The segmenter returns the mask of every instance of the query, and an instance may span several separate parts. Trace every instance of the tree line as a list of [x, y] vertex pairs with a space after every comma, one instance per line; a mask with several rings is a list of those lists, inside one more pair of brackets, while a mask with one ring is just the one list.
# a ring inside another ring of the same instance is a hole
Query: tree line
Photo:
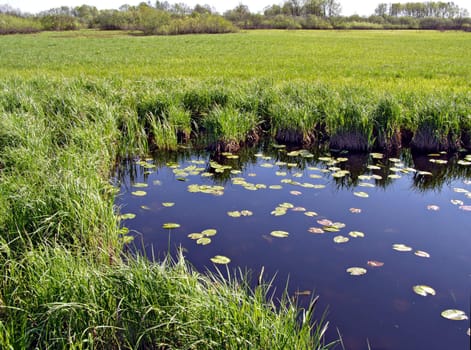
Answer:
[[0, 5], [0, 34], [27, 33], [45, 30], [53, 30], [57, 31], [90, 28], [106, 30], [128, 30], [139, 31], [146, 35], [161, 35], [203, 33], [221, 33], [234, 32], [240, 29], [419, 29], [462, 30], [471, 31], [471, 20], [468, 11], [451, 2], [433, 2], [379, 3], [372, 16], [341, 16], [341, 5], [335, 0], [286, 0], [282, 3], [267, 6], [262, 13], [252, 13], [246, 5], [241, 4], [221, 14], [208, 5], [198, 5], [191, 7], [183, 3], [171, 4], [167, 1], [157, 1], [153, 4], [143, 2], [136, 6], [122, 5], [119, 9], [99, 10], [95, 6], [85, 5], [74, 7], [63, 6], [34, 14], [26, 14], [7, 5]]

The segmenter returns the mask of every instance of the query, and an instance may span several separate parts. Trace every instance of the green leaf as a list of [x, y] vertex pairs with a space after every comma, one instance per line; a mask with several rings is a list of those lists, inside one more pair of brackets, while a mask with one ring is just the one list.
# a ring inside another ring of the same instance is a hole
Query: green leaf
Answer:
[[393, 249], [397, 251], [405, 252], [412, 251], [412, 248], [406, 245], [402, 244], [393, 244]]
[[367, 270], [363, 268], [359, 267], [351, 267], [346, 270], [350, 275], [356, 276], [363, 275], [367, 273]]
[[358, 197], [364, 198], [368, 198], [369, 197], [368, 193], [360, 191], [358, 192], [354, 192], [353, 194]]
[[180, 227], [180, 224], [176, 223], [164, 223], [162, 226], [162, 228], [167, 229], [175, 229]]
[[285, 231], [275, 230], [277, 231], [272, 231], [270, 234], [271, 236], [281, 238], [285, 238], [289, 236], [289, 233]]
[[206, 236], [212, 236], [216, 235], [217, 231], [216, 229], [205, 229], [207, 230], [203, 230], [201, 233]]
[[147, 193], [145, 191], [139, 190], [137, 191], [131, 192], [132, 195], [142, 197], [140, 196], [145, 196]]
[[199, 238], [196, 242], [197, 244], [202, 245], [207, 245], [211, 243], [211, 239], [206, 237], [201, 237], [203, 238]]
[[136, 214], [132, 213], [124, 213], [126, 214], [122, 214], [118, 217], [122, 220], [133, 219], [136, 217]]
[[148, 184], [146, 183], [134, 183], [133, 182], [132, 187], [139, 188], [144, 188], [148, 187]]
[[424, 251], [418, 250], [414, 252], [415, 255], [421, 257], [426, 258], [430, 258], [430, 254]]
[[192, 233], [188, 234], [188, 236], [190, 239], [197, 240], [204, 237], [205, 236], [201, 233]]
[[165, 207], [173, 207], [175, 204], [176, 203], [170, 202], [164, 202], [161, 204]]
[[348, 242], [349, 240], [349, 238], [341, 235], [337, 235], [339, 236], [335, 236], [333, 239], [334, 242], [339, 244]]
[[444, 310], [441, 314], [441, 316], [447, 319], [454, 320], [467, 320], [468, 318], [464, 311], [459, 310], [455, 309], [446, 309], [448, 310]]
[[416, 285], [414, 286], [413, 287], [413, 291], [417, 294], [423, 296], [432, 295], [436, 295], [436, 294], [435, 290], [431, 287], [426, 285]]
[[213, 263], [218, 264], [228, 264], [231, 260], [231, 259], [225, 256], [219, 255], [217, 255], [210, 259]]
[[361, 238], [365, 237], [365, 234], [363, 232], [359, 231], [352, 231], [348, 233], [350, 234], [349, 235], [354, 238]]

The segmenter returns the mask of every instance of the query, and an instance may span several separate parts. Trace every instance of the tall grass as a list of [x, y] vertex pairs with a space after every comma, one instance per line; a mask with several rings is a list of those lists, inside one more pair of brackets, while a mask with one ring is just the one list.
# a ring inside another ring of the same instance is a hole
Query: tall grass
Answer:
[[78, 255], [66, 249], [44, 247], [26, 252], [22, 258], [13, 260], [3, 254], [1, 267], [2, 273], [1, 292], [0, 341], [2, 348], [22, 349], [41, 348], [57, 349], [72, 348], [114, 349], [191, 349], [241, 348], [262, 349], [327, 349], [332, 345], [324, 345], [322, 340], [327, 324], [321, 319], [316, 323], [313, 317], [315, 299], [307, 309], [299, 309], [288, 298], [284, 298], [279, 306], [268, 294], [269, 286], [263, 284], [252, 290], [248, 287], [246, 279], [241, 275], [228, 279], [216, 274], [202, 275], [190, 269], [181, 257], [177, 262], [165, 261], [159, 264], [152, 263], [143, 258], [130, 259], [127, 264], [98, 264], [86, 255]]

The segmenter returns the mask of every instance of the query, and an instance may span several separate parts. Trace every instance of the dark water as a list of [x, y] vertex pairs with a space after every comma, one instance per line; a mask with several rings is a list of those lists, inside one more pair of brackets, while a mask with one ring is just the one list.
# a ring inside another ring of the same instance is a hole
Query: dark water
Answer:
[[[231, 259], [229, 269], [239, 267], [251, 269], [255, 280], [264, 266], [264, 276], [271, 277], [276, 274], [275, 286], [279, 292], [288, 284], [289, 293], [309, 290], [320, 296], [318, 316], [328, 307], [329, 338], [334, 339], [340, 331], [346, 349], [389, 349], [470, 349], [469, 320], [455, 321], [440, 317], [444, 309], [460, 309], [470, 316], [471, 282], [471, 211], [466, 210], [471, 203], [471, 166], [464, 162], [465, 153], [449, 155], [415, 156], [407, 151], [393, 159], [375, 159], [370, 155], [327, 153], [332, 159], [349, 158], [336, 163], [303, 156], [287, 156], [287, 150], [268, 147], [262, 149], [241, 151], [238, 159], [229, 159], [220, 155], [187, 151], [170, 154], [157, 154], [139, 164], [139, 159], [124, 161], [116, 174], [122, 191], [116, 202], [122, 213], [135, 213], [136, 219], [122, 221], [135, 237], [134, 246], [157, 259], [166, 255], [170, 230], [162, 229], [162, 223], [176, 222], [182, 226], [170, 232], [170, 246], [173, 254], [181, 245], [188, 260], [200, 271], [215, 268], [210, 258], [223, 254]], [[309, 227], [323, 227], [316, 221], [325, 218], [346, 224], [339, 232], [309, 233]], [[200, 246], [186, 235], [210, 228], [218, 229], [210, 245]], [[280, 204], [285, 202], [316, 212], [318, 216], [308, 217], [303, 212], [290, 209], [282, 216], [274, 216], [270, 213]], [[224, 186], [222, 195], [188, 192], [188, 185]], [[413, 293], [412, 286], [424, 284], [434, 288], [437, 295], [424, 297]], [[254, 191], [235, 184], [230, 179], [241, 177], [249, 183], [268, 186]], [[240, 170], [241, 174], [232, 174], [230, 169], [216, 170], [210, 166], [210, 160]], [[345, 270], [353, 266], [367, 268], [367, 274], [360, 276], [350, 276]], [[253, 216], [232, 218], [227, 211], [252, 210]], [[403, 252], [393, 250], [393, 244], [403, 244], [412, 247], [413, 251]], [[288, 238], [277, 238], [269, 235], [275, 229], [289, 232]], [[334, 177], [335, 167], [348, 170], [350, 174], [338, 178]], [[305, 188], [287, 181], [325, 186], [325, 188]], [[339, 245], [332, 240], [338, 234], [351, 239]], [[371, 267], [366, 263], [370, 260], [385, 262], [383, 267]], [[365, 238], [349, 237], [349, 231], [362, 231]], [[413, 255], [417, 249], [431, 254], [429, 258]], [[135, 190], [144, 190], [147, 194], [142, 197], [131, 195]], [[368, 193], [368, 199], [353, 195], [359, 190]], [[147, 183], [147, 188], [134, 188], [134, 183]], [[310, 297], [299, 296], [299, 303], [308, 302]], [[361, 175], [378, 175], [382, 177], [361, 179]], [[374, 184], [375, 188], [359, 186], [363, 182]], [[174, 202], [174, 207], [163, 207], [163, 202]], [[269, 189], [269, 185], [281, 185], [283, 189]], [[377, 165], [381, 169], [369, 170], [367, 165]], [[428, 210], [428, 205], [436, 205], [440, 210]], [[279, 162], [296, 163], [296, 167], [290, 167]], [[361, 209], [361, 213], [351, 213], [350, 208]], [[433, 175], [421, 175], [416, 171], [427, 171]], [[435, 160], [446, 160], [447, 164], [439, 164]], [[211, 177], [201, 176], [206, 172], [213, 173]], [[186, 175], [178, 172], [186, 167]], [[389, 178], [392, 173], [401, 178]]]

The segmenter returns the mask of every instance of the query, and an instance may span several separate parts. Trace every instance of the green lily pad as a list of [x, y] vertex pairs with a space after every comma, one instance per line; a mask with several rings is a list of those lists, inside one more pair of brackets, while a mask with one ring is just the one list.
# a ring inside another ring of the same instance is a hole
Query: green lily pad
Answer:
[[205, 236], [201, 233], [189, 233], [187, 237], [191, 238], [189, 239], [197, 240], [204, 237]]
[[227, 215], [231, 217], [237, 218], [241, 216], [241, 213], [238, 211], [229, 211], [228, 210]]
[[413, 291], [417, 294], [423, 296], [432, 295], [436, 295], [436, 294], [435, 290], [431, 287], [426, 285], [416, 285], [414, 286], [413, 287]]
[[282, 189], [282, 186], [280, 185], [271, 185], [270, 184], [269, 189], [278, 190]]
[[385, 156], [381, 153], [373, 153], [375, 152], [369, 154], [371, 155], [373, 159], [381, 159]]
[[162, 228], [167, 229], [175, 229], [180, 227], [180, 224], [176, 223], [164, 223], [162, 226]]
[[363, 275], [367, 273], [367, 270], [361, 267], [351, 267], [346, 270], [350, 275], [356, 276]]
[[425, 171], [418, 171], [417, 174], [423, 176], [432, 176], [433, 174], [431, 172]]
[[338, 232], [341, 230], [338, 227], [334, 226], [323, 226], [323, 229], [328, 232]]
[[279, 207], [283, 208], [290, 209], [294, 208], [294, 205], [293, 204], [288, 202], [284, 202], [284, 203], [279, 204]]
[[289, 233], [285, 231], [275, 230], [277, 231], [272, 231], [270, 234], [271, 236], [280, 238], [284, 238], [288, 237]]
[[240, 212], [242, 216], [252, 216], [253, 214], [253, 212], [249, 210], [243, 210]]
[[376, 187], [376, 185], [371, 183], [366, 182], [362, 182], [357, 185], [360, 187], [365, 187], [372, 188]]
[[450, 200], [451, 204], [460, 206], [464, 205], [464, 202], [460, 200]]
[[201, 233], [206, 236], [212, 236], [216, 235], [217, 231], [216, 229], [206, 229], [201, 232]]
[[441, 314], [441, 316], [447, 319], [454, 320], [467, 320], [468, 318], [464, 311], [459, 310], [455, 309], [446, 309], [448, 310], [444, 310]]
[[273, 212], [272, 210], [271, 215], [276, 216], [282, 216], [286, 214], [287, 213], [287, 209], [285, 208], [278, 208], [280, 207], [276, 208]]
[[393, 244], [393, 249], [397, 251], [405, 252], [412, 251], [412, 248], [406, 245], [402, 244]]
[[418, 250], [414, 252], [415, 255], [421, 257], [426, 258], [430, 258], [430, 254], [424, 251]]
[[318, 215], [316, 212], [312, 211], [307, 211], [303, 213], [305, 214], [304, 215], [308, 216], [309, 217], [313, 217]]
[[368, 193], [360, 191], [358, 192], [354, 192], [353, 194], [358, 197], [363, 198], [367, 198], [369, 197]]
[[388, 178], [393, 179], [397, 179], [401, 178], [401, 176], [397, 174], [392, 174], [388, 175]]
[[217, 255], [210, 259], [213, 263], [218, 264], [226, 264], [230, 263], [231, 259], [225, 256], [219, 255]]
[[123, 236], [122, 239], [121, 237], [123, 244], [127, 244], [131, 243], [134, 239], [134, 237], [129, 235], [125, 235], [127, 236]]
[[164, 202], [161, 204], [165, 207], [173, 207], [175, 204], [176, 203], [170, 202]]
[[350, 234], [349, 235], [354, 238], [361, 238], [365, 237], [365, 234], [363, 232], [359, 231], [352, 231], [348, 233]]
[[133, 182], [132, 187], [139, 188], [144, 188], [148, 187], [148, 184], [146, 183], [134, 183]]
[[136, 191], [131, 192], [132, 195], [140, 197], [148, 195], [147, 194], [147, 192], [140, 190]]
[[341, 235], [337, 236], [336, 235], [333, 239], [334, 242], [339, 244], [348, 242], [349, 240], [349, 238]]
[[149, 206], [145, 205], [141, 205], [140, 208], [144, 210], [151, 210], [151, 208]]
[[118, 217], [122, 220], [133, 219], [136, 217], [136, 214], [132, 213], [124, 213], [126, 214], [122, 214]]
[[199, 245], [207, 245], [211, 243], [211, 239], [206, 237], [201, 237], [203, 238], [200, 238], [195, 242]]
[[326, 226], [330, 226], [334, 223], [330, 220], [326, 219], [320, 219], [322, 220], [317, 220], [317, 222], [319, 225]]

